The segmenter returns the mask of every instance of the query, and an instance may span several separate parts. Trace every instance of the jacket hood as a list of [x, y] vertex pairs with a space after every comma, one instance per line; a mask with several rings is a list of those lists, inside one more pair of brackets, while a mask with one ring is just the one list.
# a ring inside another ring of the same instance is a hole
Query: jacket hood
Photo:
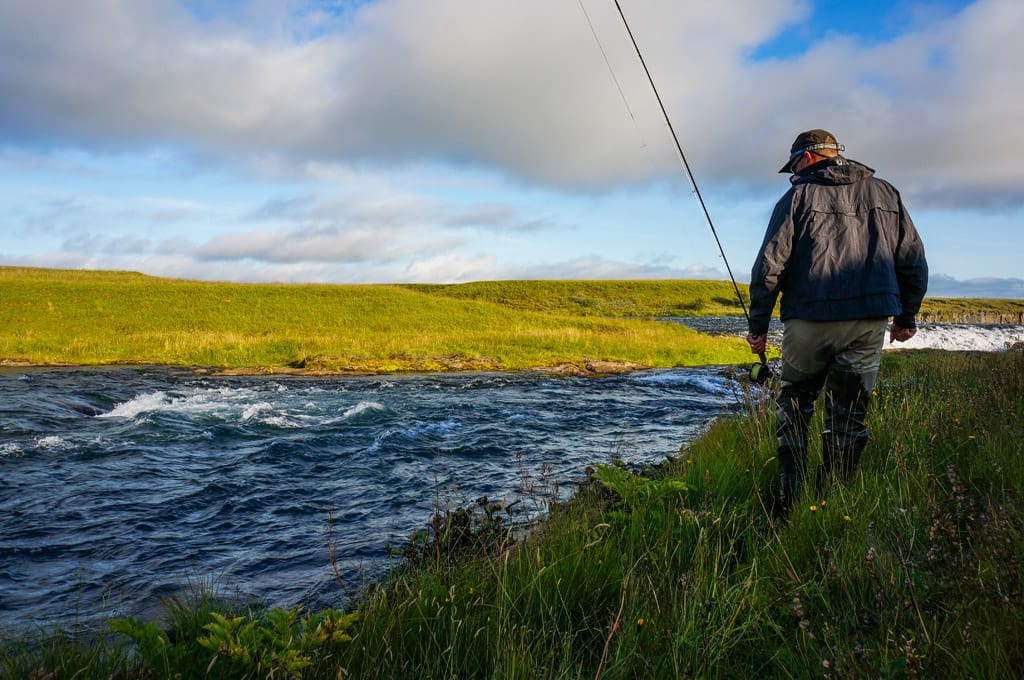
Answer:
[[836, 156], [807, 167], [804, 171], [791, 177], [790, 180], [793, 185], [806, 184], [819, 184], [834, 185], [853, 184], [873, 176], [875, 170], [859, 162], [840, 156]]

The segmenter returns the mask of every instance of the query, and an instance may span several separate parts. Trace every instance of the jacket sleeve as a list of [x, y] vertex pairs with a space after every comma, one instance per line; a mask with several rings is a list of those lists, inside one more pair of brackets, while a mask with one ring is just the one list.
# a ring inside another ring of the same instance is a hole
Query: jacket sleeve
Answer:
[[899, 240], [894, 257], [894, 261], [901, 305], [901, 313], [894, 317], [894, 322], [904, 328], [916, 328], [916, 315], [919, 310], [927, 289], [928, 277], [928, 268], [923, 243], [901, 199], [900, 200], [900, 225]]
[[795, 193], [795, 189], [790, 189], [776, 204], [767, 228], [764, 240], [758, 253], [752, 269], [749, 289], [750, 293], [749, 328], [751, 335], [765, 335], [768, 330], [771, 316], [785, 279], [786, 270], [793, 247], [794, 227], [792, 216], [792, 205]]

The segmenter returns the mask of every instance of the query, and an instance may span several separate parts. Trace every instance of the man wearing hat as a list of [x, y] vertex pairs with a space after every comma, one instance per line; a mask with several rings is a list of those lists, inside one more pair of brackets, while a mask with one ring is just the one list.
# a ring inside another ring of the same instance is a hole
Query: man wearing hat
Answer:
[[826, 420], [822, 444], [822, 465], [817, 474], [817, 491], [830, 479], [844, 480], [856, 466], [869, 438], [864, 419], [878, 370], [888, 317], [893, 317], [889, 341], [906, 341], [916, 333], [915, 317], [926, 291], [928, 271], [923, 244], [896, 188], [875, 176], [873, 169], [839, 154], [845, 149], [828, 130], [817, 129], [799, 133], [780, 172], [790, 173], [791, 187], [776, 204], [751, 273], [748, 343], [755, 354], [764, 351], [770, 317], [781, 293], [780, 317], [784, 325], [782, 352], [782, 384], [777, 413], [778, 459], [780, 474], [780, 491], [776, 510], [783, 516], [789, 513], [806, 475], [808, 427], [816, 400], [824, 387], [826, 396]]

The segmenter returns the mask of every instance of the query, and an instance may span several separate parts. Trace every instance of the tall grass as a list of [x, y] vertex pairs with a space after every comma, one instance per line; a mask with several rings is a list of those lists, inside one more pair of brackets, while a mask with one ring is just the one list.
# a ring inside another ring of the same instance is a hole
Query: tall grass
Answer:
[[515, 550], [492, 557], [429, 562], [401, 573], [364, 603], [363, 621], [343, 664], [357, 677], [405, 677], [417, 670], [424, 677], [620, 678], [635, 677], [1013, 677], [1024, 662], [1024, 529], [1020, 512], [1024, 476], [1019, 461], [1024, 425], [1024, 354], [969, 355], [922, 352], [886, 358], [871, 425], [873, 436], [862, 468], [849, 483], [818, 496], [807, 493], [787, 524], [775, 524], [766, 508], [775, 482], [771, 407], [758, 395], [748, 395], [748, 415], [719, 422], [674, 460], [641, 476], [610, 467], [598, 471], [599, 484], [584, 488], [570, 504], [554, 507], [549, 520]]
[[[1024, 469], [1019, 463], [1024, 429], [1024, 352], [979, 354], [920, 351], [885, 356], [869, 426], [873, 434], [861, 466], [850, 481], [816, 496], [808, 489], [787, 523], [775, 523], [767, 509], [775, 480], [772, 402], [763, 392], [738, 392], [746, 413], [714, 423], [700, 439], [663, 464], [643, 471], [603, 465], [569, 502], [556, 504], [526, 538], [502, 531], [489, 509], [437, 517], [386, 582], [348, 603], [359, 615], [346, 623], [352, 638], [325, 650], [305, 650], [317, 663], [301, 669], [303, 677], [406, 678], [596, 678], [1015, 677], [1024, 662], [1024, 524], [1021, 514]], [[146, 677], [177, 672], [147, 667], [145, 658], [105, 639], [92, 646], [66, 644], [60, 655], [40, 649], [34, 657], [10, 641], [0, 646], [0, 668], [49, 677], [109, 677]], [[209, 634], [210, 614], [188, 617], [187, 607], [174, 616], [192, 623], [168, 639], [177, 652], [159, 657], [188, 659], [194, 667], [232, 668], [196, 639]], [[262, 644], [279, 646], [287, 634], [270, 629]], [[250, 672], [252, 677], [288, 677], [277, 667]]]

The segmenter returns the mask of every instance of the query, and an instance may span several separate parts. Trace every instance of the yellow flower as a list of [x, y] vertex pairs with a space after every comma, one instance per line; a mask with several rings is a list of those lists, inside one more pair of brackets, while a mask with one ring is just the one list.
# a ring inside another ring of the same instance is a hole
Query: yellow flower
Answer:
[[638, 626], [642, 626], [646, 620], [641, 617], [642, 618], [638, 618], [637, 623]]
[[848, 522], [851, 521], [851, 517], [848, 515], [844, 515], [842, 520]]
[[973, 435], [969, 435], [968, 438], [968, 440], [974, 440], [976, 437]]
[[818, 506], [816, 505], [811, 505], [809, 509], [810, 509], [811, 512], [817, 512], [818, 508]]

